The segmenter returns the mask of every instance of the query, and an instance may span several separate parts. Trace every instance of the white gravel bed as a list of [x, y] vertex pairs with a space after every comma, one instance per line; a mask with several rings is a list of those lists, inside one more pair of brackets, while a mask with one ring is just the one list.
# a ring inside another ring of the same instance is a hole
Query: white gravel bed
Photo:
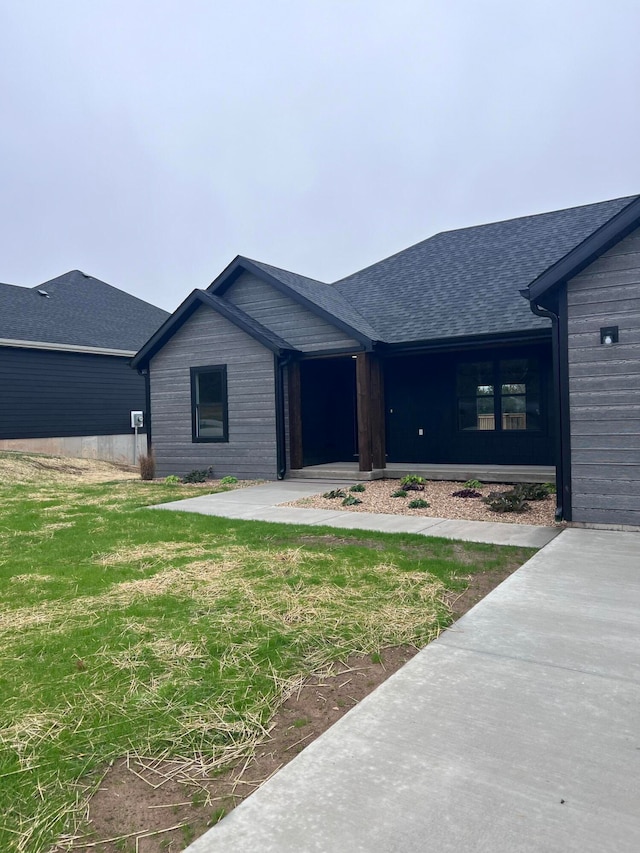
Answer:
[[[448, 481], [425, 481], [424, 491], [409, 491], [407, 498], [392, 498], [392, 493], [400, 488], [400, 480], [385, 479], [364, 482], [365, 491], [352, 493], [348, 490], [353, 483], [346, 482], [342, 488], [344, 492], [358, 498], [363, 503], [353, 506], [342, 506], [342, 499], [326, 499], [321, 493], [284, 504], [286, 506], [359, 512], [368, 512], [421, 517], [430, 517], [551, 526], [555, 526], [554, 517], [556, 504], [555, 495], [550, 495], [546, 500], [529, 502], [529, 510], [522, 513], [495, 513], [479, 498], [454, 498], [451, 494], [464, 488], [464, 483]], [[477, 489], [484, 497], [490, 493], [510, 490], [513, 485], [492, 483]], [[422, 498], [430, 504], [429, 508], [411, 509], [407, 506], [413, 498]]]

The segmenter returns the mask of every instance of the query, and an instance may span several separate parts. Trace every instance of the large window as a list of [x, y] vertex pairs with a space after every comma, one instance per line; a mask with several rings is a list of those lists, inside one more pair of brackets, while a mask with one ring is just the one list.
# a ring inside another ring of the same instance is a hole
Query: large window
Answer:
[[191, 368], [192, 435], [193, 442], [228, 442], [227, 386], [225, 365], [209, 366]]
[[540, 374], [538, 360], [524, 358], [462, 363], [458, 365], [457, 380], [458, 428], [463, 431], [488, 431], [539, 430], [541, 426], [540, 409]]

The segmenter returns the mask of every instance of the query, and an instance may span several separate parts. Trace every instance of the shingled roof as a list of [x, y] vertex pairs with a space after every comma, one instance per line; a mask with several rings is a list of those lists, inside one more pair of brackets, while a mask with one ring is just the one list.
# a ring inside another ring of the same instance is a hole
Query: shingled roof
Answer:
[[378, 339], [389, 343], [498, 334], [539, 329], [549, 325], [549, 321], [534, 316], [519, 292], [639, 196], [632, 196], [589, 205], [441, 233], [335, 283], [335, 290], [351, 304], [357, 304], [359, 313], [379, 331]]
[[0, 284], [0, 340], [45, 343], [75, 347], [136, 352], [168, 317], [169, 313], [106, 283], [79, 271], [75, 270], [31, 288]]

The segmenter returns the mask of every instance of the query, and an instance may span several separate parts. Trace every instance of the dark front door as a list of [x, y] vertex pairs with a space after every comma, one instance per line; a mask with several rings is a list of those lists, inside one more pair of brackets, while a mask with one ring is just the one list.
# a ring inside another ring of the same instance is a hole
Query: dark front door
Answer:
[[325, 463], [353, 461], [357, 459], [357, 425], [355, 383], [355, 359], [348, 357], [303, 360], [300, 364], [303, 462], [305, 466]]

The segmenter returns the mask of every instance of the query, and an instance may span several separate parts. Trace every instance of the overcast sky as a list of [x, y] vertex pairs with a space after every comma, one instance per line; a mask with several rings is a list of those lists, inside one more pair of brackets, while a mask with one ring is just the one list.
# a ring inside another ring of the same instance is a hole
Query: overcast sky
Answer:
[[326, 281], [335, 280], [442, 230], [640, 193], [640, 3], [636, 0], [357, 0], [0, 0], [0, 281], [31, 287], [75, 267], [172, 311], [194, 287], [206, 287], [238, 253]]

